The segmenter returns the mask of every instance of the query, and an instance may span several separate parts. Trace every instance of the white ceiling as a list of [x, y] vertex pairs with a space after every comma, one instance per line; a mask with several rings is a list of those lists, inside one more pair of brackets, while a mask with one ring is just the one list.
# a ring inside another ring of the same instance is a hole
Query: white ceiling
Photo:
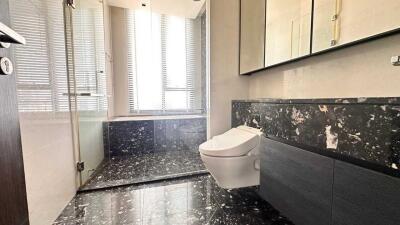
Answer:
[[143, 3], [147, 5], [145, 6], [155, 12], [163, 14], [179, 16], [189, 18], [196, 18], [202, 10], [205, 0], [193, 1], [195, 0], [107, 0], [109, 5], [123, 8], [127, 8], [136, 9], [142, 7]]

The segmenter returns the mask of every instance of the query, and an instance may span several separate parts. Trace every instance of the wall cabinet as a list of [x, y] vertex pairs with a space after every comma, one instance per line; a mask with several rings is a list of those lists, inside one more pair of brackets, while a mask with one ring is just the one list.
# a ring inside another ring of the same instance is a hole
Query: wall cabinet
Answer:
[[267, 0], [266, 10], [265, 57], [265, 66], [270, 66], [303, 56], [310, 54], [311, 42], [310, 44], [311, 33], [312, 1], [313, 0]]
[[400, 9], [400, 1], [396, 0], [316, 0], [314, 1], [313, 36], [313, 47], [312, 51], [313, 53], [343, 45], [379, 34], [396, 29], [400, 27], [400, 14], [398, 13]]
[[297, 225], [329, 224], [336, 225], [394, 225], [400, 224], [400, 179], [383, 174], [311, 152], [272, 140], [264, 139], [261, 154], [261, 168], [260, 195], [280, 211]]
[[332, 220], [334, 225], [396, 225], [400, 224], [400, 179], [381, 174], [377, 172], [373, 171], [340, 161], [335, 161], [335, 167], [333, 193]]
[[240, 73], [244, 73], [262, 68], [264, 67], [264, 63], [265, 57], [264, 53], [265, 43], [265, 19], [259, 19], [261, 18], [265, 18], [265, 8], [266, 0], [247, 0], [245, 1], [241, 1], [240, 6], [241, 11], [240, 36], [241, 43], [240, 46]]
[[246, 74], [302, 58], [304, 58], [352, 44], [358, 43], [390, 34], [400, 31], [400, 0], [395, 0], [242, 0], [241, 5], [240, 32], [240, 74]]
[[330, 225], [332, 195], [333, 173], [333, 164], [334, 160], [317, 154], [307, 152], [297, 148], [267, 139], [264, 142], [264, 148], [261, 155], [261, 178], [260, 195], [280, 211], [297, 225]]

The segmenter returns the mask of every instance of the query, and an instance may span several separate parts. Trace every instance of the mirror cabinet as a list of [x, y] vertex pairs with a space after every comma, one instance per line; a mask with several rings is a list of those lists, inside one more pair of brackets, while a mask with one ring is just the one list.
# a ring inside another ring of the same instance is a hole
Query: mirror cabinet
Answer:
[[314, 13], [313, 22], [314, 26], [313, 33], [313, 46], [312, 53], [315, 53], [357, 41], [393, 30], [400, 27], [400, 0], [314, 0]]
[[268, 0], [267, 3], [266, 9], [265, 56], [265, 66], [270, 66], [303, 56], [308, 55], [310, 52], [311, 25], [312, 7], [312, 0]]
[[240, 74], [247, 74], [303, 58], [316, 55], [373, 39], [400, 32], [400, 0], [394, 0], [241, 0], [240, 9], [241, 13], [240, 22]]
[[265, 56], [264, 52], [265, 48], [265, 14], [266, 0], [242, 0], [240, 4], [241, 13], [240, 32], [240, 74], [245, 73], [259, 69], [264, 67]]

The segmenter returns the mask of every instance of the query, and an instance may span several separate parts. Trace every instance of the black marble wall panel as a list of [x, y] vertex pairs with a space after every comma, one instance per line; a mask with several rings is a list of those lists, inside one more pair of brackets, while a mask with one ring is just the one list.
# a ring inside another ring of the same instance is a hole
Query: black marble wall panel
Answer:
[[193, 118], [191, 119], [176, 119], [160, 120], [138, 121], [112, 121], [104, 123], [104, 137], [105, 149], [109, 149], [109, 154], [104, 154], [111, 156], [131, 155], [137, 153], [174, 151], [178, 150], [187, 151], [198, 151], [198, 147], [201, 143], [205, 142], [207, 137], [206, 124], [206, 118]]
[[154, 146], [156, 151], [179, 150], [184, 150], [197, 151], [200, 144], [206, 141], [206, 120], [203, 118], [197, 118], [195, 119], [188, 119], [166, 120], [155, 120]]
[[105, 158], [110, 158], [110, 151], [109, 134], [109, 123], [107, 122], [103, 122], [103, 136], [104, 154]]
[[207, 120], [204, 118], [197, 118], [199, 119], [180, 120], [180, 135], [181, 141], [183, 148], [192, 151], [197, 152], [198, 150], [199, 145], [206, 141], [207, 139]]
[[116, 122], [108, 122], [109, 141], [109, 146], [110, 156], [132, 155], [141, 152], [145, 153], [148, 152], [152, 152], [154, 148], [154, 121], [118, 121]]
[[314, 147], [339, 154], [366, 161], [397, 170], [400, 166], [400, 102], [398, 98], [388, 98], [374, 99], [361, 98], [355, 99], [279, 100], [270, 99], [250, 101], [232, 101], [232, 126], [247, 125], [252, 127], [261, 128], [266, 135]]

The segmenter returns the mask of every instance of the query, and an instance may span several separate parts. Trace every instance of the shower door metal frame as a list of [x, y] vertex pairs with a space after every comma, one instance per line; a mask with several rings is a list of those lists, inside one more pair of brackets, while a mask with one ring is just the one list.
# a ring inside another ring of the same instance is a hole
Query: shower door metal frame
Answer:
[[[88, 165], [85, 165], [82, 147], [81, 132], [81, 115], [79, 107], [79, 102], [78, 98], [81, 97], [108, 98], [107, 94], [102, 94], [87, 92], [78, 92], [77, 87], [75, 55], [74, 34], [74, 23], [73, 12], [76, 8], [75, 4], [75, 0], [64, 0], [64, 13], [66, 46], [68, 79], [68, 93], [66, 93], [69, 97], [69, 103], [70, 107], [71, 119], [73, 138], [74, 152], [76, 164], [77, 180], [79, 187], [83, 186], [87, 180], [84, 179], [90, 177], [90, 173], [95, 171], [96, 167], [86, 171], [86, 167], [90, 166], [91, 162], [87, 162]], [[103, 25], [104, 23], [104, 1], [98, 1], [102, 5], [103, 13]], [[83, 172], [88, 172], [88, 176], [84, 175]], [[100, 73], [96, 67], [96, 74]], [[106, 112], [108, 118], [108, 106]], [[95, 163], [97, 168], [101, 163], [99, 164]], [[97, 86], [96, 92], [99, 91]]]
[[70, 111], [71, 125], [73, 141], [74, 157], [76, 164], [76, 173], [77, 171], [76, 180], [79, 187], [83, 185], [82, 175], [81, 174], [83, 170], [82, 167], [85, 164], [82, 164], [82, 159], [80, 151], [80, 145], [79, 130], [77, 97], [74, 93], [76, 93], [75, 65], [74, 56], [74, 52], [73, 25], [72, 10], [75, 10], [74, 0], [66, 0], [63, 2], [64, 12], [64, 18], [65, 40], [66, 57], [67, 71], [68, 89], [68, 93], [66, 93], [68, 96]]

